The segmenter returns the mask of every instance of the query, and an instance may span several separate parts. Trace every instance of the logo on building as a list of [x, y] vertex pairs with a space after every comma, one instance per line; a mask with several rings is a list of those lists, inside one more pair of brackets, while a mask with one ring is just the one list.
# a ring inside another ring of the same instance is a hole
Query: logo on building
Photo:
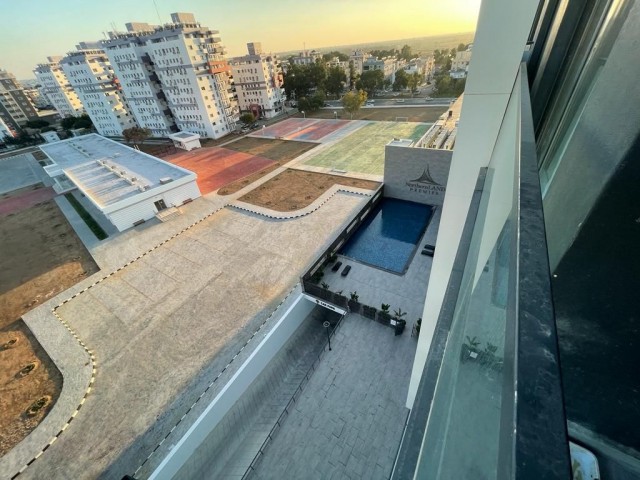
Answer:
[[427, 165], [422, 174], [417, 178], [412, 180], [407, 181], [406, 184], [412, 192], [416, 192], [428, 194], [437, 194], [445, 191], [445, 187], [441, 184], [434, 180], [431, 174], [429, 169], [429, 165]]
[[441, 184], [435, 181], [432, 177], [429, 170], [429, 166], [428, 164], [425, 170], [424, 168], [423, 174], [419, 177], [417, 179], [411, 180], [410, 179], [408, 183], [416, 183], [430, 185], [441, 186]]

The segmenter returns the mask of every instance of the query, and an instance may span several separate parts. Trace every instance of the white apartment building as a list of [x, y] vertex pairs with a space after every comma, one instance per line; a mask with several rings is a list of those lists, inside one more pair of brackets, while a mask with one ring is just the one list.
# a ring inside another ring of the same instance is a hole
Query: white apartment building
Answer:
[[98, 133], [107, 136], [120, 136], [123, 130], [135, 126], [136, 122], [127, 108], [119, 82], [103, 49], [95, 48], [82, 48], [91, 46], [86, 44], [80, 44], [77, 51], [70, 52], [61, 60], [60, 64], [71, 85], [77, 94]]
[[283, 96], [281, 88], [283, 83], [283, 78], [277, 63], [277, 56], [270, 54], [263, 54], [261, 43], [247, 43], [248, 55], [231, 59], [230, 62], [240, 109], [241, 112], [251, 112], [258, 118], [262, 117], [271, 118], [278, 114], [283, 108]]
[[13, 137], [15, 136], [15, 132], [11, 129], [9, 127], [2, 119], [0, 116], [0, 141], [1, 141], [6, 137]]
[[349, 62], [352, 63], [355, 71], [355, 74], [358, 75], [362, 74], [363, 70], [363, 65], [365, 60], [370, 57], [370, 54], [366, 53], [361, 50], [354, 50], [349, 57]]
[[46, 58], [48, 63], [38, 64], [34, 70], [34, 73], [40, 85], [40, 92], [45, 97], [58, 113], [61, 117], [78, 116], [84, 113], [84, 108], [80, 99], [67, 78], [60, 64], [61, 56], [51, 56]]
[[225, 58], [225, 51], [217, 31], [200, 26], [191, 13], [171, 13], [172, 23], [159, 26], [137, 23], [127, 23], [128, 34], [111, 34], [112, 38], [102, 43], [118, 77], [132, 113], [141, 126], [150, 128], [155, 136], [166, 136], [173, 131], [185, 131], [199, 134], [201, 137], [218, 138], [234, 130], [238, 117], [238, 107], [235, 99], [230, 68]]
[[365, 59], [362, 64], [362, 72], [378, 70], [383, 70], [384, 78], [393, 81], [395, 80], [395, 73], [397, 69], [403, 67], [406, 61], [402, 60], [398, 60], [393, 57], [388, 57], [381, 59], [376, 58], [371, 56]]
[[470, 44], [466, 50], [457, 52], [455, 57], [452, 61], [452, 64], [450, 72], [450, 76], [453, 78], [465, 78], [467, 74], [472, 54], [472, 44]]
[[12, 132], [17, 132], [21, 126], [30, 120], [38, 120], [38, 114], [31, 101], [24, 91], [23, 87], [18, 82], [13, 74], [0, 68], [0, 118]]
[[174, 118], [169, 108], [158, 77], [155, 72], [147, 48], [145, 37], [154, 33], [156, 27], [143, 23], [126, 23], [128, 32], [123, 34], [111, 32], [109, 40], [101, 43], [107, 55], [126, 98], [129, 109], [140, 127], [149, 129], [153, 137], [166, 137], [173, 132], [177, 131]]
[[322, 60], [322, 54], [315, 50], [311, 50], [310, 52], [306, 51], [300, 52], [299, 56], [294, 56], [290, 57], [289, 62], [292, 65], [307, 65], [314, 64], [318, 60]]

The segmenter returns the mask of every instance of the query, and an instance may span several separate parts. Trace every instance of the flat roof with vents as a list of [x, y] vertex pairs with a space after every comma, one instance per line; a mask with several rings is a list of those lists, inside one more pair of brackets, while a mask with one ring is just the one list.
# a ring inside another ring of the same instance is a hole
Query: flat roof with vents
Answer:
[[190, 171], [96, 134], [91, 134], [41, 146], [40, 148], [56, 165], [53, 169], [62, 172], [99, 207], [104, 208], [174, 181], [191, 177], [195, 180], [196, 175]]

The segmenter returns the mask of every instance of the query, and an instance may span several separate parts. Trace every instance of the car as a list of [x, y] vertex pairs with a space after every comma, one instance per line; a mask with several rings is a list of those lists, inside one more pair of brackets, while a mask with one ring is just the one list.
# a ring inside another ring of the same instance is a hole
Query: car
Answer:
[[404, 103], [405, 101], [405, 100], [401, 98], [402, 99], [396, 99], [395, 102], [398, 103]]
[[260, 125], [256, 123], [255, 123], [251, 125], [250, 129], [256, 129], [260, 127]]
[[367, 100], [366, 103], [367, 106], [373, 106], [375, 102], [373, 101], [375, 100]]
[[325, 102], [323, 106], [326, 107], [331, 107], [331, 105], [330, 104]]

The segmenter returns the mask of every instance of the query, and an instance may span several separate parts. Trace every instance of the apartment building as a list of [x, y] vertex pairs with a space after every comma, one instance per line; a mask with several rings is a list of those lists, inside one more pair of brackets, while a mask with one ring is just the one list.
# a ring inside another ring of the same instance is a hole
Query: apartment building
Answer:
[[77, 45], [77, 50], [69, 53], [60, 61], [60, 65], [70, 84], [77, 94], [98, 133], [107, 136], [120, 136], [123, 130], [137, 125], [135, 119], [130, 113], [118, 80], [108, 59], [103, 49], [97, 48], [95, 43], [83, 43]]
[[110, 32], [110, 39], [101, 43], [103, 47], [126, 98], [129, 109], [140, 127], [149, 129], [153, 137], [165, 137], [178, 130], [172, 113], [168, 106], [166, 97], [159, 79], [147, 50], [147, 41], [145, 37], [155, 32], [155, 27], [145, 23], [133, 23], [126, 23], [127, 33]]
[[61, 117], [78, 116], [84, 113], [84, 108], [80, 99], [67, 78], [60, 64], [62, 56], [51, 56], [47, 58], [47, 63], [38, 64], [34, 70], [34, 73], [40, 85], [40, 93], [47, 99], [49, 104], [56, 110]]
[[371, 56], [367, 53], [361, 50], [354, 50], [349, 56], [349, 61], [351, 65], [352, 63], [356, 75], [362, 74], [363, 70], [363, 65], [365, 60]]
[[9, 128], [9, 126], [3, 121], [1, 117], [0, 118], [0, 141], [6, 137], [14, 137], [16, 133], [13, 129]]
[[362, 70], [363, 72], [379, 70], [383, 72], [385, 79], [389, 79], [393, 82], [395, 78], [395, 73], [397, 69], [403, 67], [406, 61], [397, 59], [393, 57], [388, 57], [381, 59], [371, 56], [362, 61]]
[[176, 131], [186, 131], [198, 134], [203, 137], [218, 138], [234, 130], [239, 115], [230, 69], [225, 56], [225, 50], [217, 31], [199, 25], [191, 13], [171, 13], [171, 23], [160, 26], [153, 26], [143, 23], [128, 23], [126, 33], [110, 33], [111, 38], [102, 42], [127, 101], [131, 112], [141, 126], [151, 129], [155, 136], [165, 136]]
[[25, 93], [23, 88], [17, 80], [15, 76], [6, 70], [0, 69], [0, 118], [6, 125], [10, 131], [17, 132], [21, 126], [30, 120], [35, 120], [39, 119], [37, 111], [29, 98]]
[[450, 72], [450, 76], [453, 78], [465, 78], [467, 74], [472, 54], [472, 49], [473, 45], [471, 43], [466, 50], [457, 52], [455, 57], [452, 61], [452, 64]]
[[304, 51], [299, 53], [299, 55], [290, 57], [288, 62], [292, 65], [309, 65], [314, 63], [317, 61], [322, 59], [322, 53], [315, 50], [308, 51]]
[[278, 60], [275, 55], [263, 53], [261, 43], [247, 43], [248, 55], [232, 58], [230, 63], [238, 100], [240, 112], [251, 112], [258, 118], [262, 117], [271, 118], [282, 111], [284, 99], [281, 88], [283, 84], [283, 77], [278, 65]]

